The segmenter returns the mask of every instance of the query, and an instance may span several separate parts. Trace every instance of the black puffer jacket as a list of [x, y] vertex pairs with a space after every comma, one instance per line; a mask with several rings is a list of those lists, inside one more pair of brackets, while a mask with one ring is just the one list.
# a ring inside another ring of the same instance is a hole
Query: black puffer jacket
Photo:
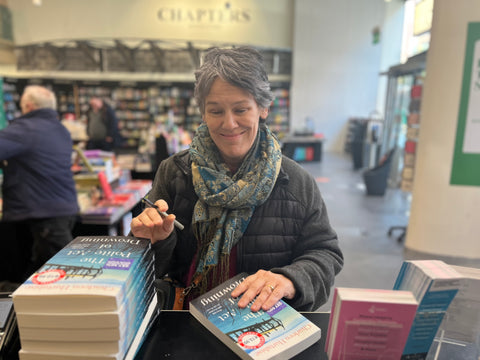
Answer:
[[[314, 178], [300, 166], [289, 158], [283, 157], [281, 170], [274, 188], [268, 200], [256, 209], [244, 235], [237, 245], [237, 261], [236, 268], [238, 272], [253, 273], [260, 269], [268, 270], [285, 275], [293, 282], [296, 290], [296, 297], [288, 302], [299, 311], [311, 311], [316, 309], [327, 301], [334, 278], [343, 266], [343, 257], [339, 248], [336, 234], [330, 225], [326, 209]], [[156, 255], [156, 275], [160, 277], [167, 273], [175, 279], [181, 280], [188, 270], [196, 249], [196, 242], [191, 227], [193, 208], [198, 198], [193, 187], [189, 154], [187, 150], [174, 155], [161, 163], [157, 171], [153, 185], [148, 197], [152, 202], [163, 198], [169, 205], [169, 210], [186, 228], [182, 231], [175, 230], [168, 239], [153, 244]]]

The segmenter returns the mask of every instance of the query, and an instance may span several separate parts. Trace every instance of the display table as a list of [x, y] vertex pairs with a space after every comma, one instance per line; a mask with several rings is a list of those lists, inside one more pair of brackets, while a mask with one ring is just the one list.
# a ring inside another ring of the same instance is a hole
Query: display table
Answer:
[[[212, 334], [187, 311], [162, 311], [156, 319], [135, 359], [136, 360], [170, 359], [170, 360], [179, 359], [206, 359], [210, 360], [215, 359], [236, 359], [237, 357], [232, 351]], [[322, 333], [319, 341], [292, 359], [302, 359], [329, 360], [324, 350], [329, 318], [329, 313], [325, 312], [306, 312], [302, 314], [321, 328]]]
[[148, 192], [151, 188], [152, 181], [148, 180], [131, 180], [125, 184], [117, 187], [113, 191], [111, 201], [105, 200], [79, 214], [78, 220], [73, 230], [74, 237], [84, 235], [125, 235], [130, 231], [129, 226], [133, 216], [137, 216], [142, 210], [141, 200]]
[[322, 146], [324, 139], [323, 137], [309, 136], [292, 136], [294, 137], [289, 137], [282, 140], [282, 150], [283, 154], [292, 159], [298, 162], [313, 161], [321, 162], [322, 156]]

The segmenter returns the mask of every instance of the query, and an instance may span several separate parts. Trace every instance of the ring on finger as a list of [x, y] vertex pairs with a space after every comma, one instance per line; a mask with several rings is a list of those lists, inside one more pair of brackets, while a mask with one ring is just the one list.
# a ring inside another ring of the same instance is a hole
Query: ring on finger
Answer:
[[267, 286], [271, 289], [272, 293], [275, 289], [275, 286], [270, 284]]

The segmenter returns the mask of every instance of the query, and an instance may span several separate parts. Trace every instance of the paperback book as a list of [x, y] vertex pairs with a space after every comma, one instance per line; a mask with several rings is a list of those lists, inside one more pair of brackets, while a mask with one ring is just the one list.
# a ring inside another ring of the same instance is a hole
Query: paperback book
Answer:
[[136, 272], [145, 257], [152, 256], [150, 250], [151, 245], [148, 240], [131, 237], [115, 236], [88, 236], [76, 238], [49, 260], [17, 289], [12, 295], [16, 312], [60, 313], [116, 311], [121, 307], [129, 286], [137, 274]]
[[252, 312], [249, 307], [242, 309], [237, 306], [238, 298], [231, 297], [231, 293], [235, 287], [243, 281], [247, 274], [243, 273], [238, 275], [190, 302], [189, 310], [192, 315], [236, 354], [243, 359], [287, 359], [299, 353], [319, 340], [321, 336], [321, 330], [314, 324], [282, 300], [278, 301], [269, 311]]
[[73, 339], [70, 341], [50, 341], [28, 340], [21, 340], [22, 348], [19, 353], [21, 360], [36, 359], [50, 359], [48, 360], [61, 359], [69, 360], [78, 359], [85, 359], [89, 360], [98, 359], [133, 360], [143, 341], [158, 313], [157, 302], [157, 297], [153, 296], [132, 341], [125, 347], [122, 341], [76, 341]]
[[345, 288], [339, 287], [334, 290], [331, 312], [325, 346], [325, 350], [328, 355], [329, 359], [353, 360], [358, 359], [400, 359], [418, 306], [418, 302], [410, 291], [404, 291], [352, 288]]
[[426, 358], [441, 323], [448, 308], [461, 286], [462, 280], [462, 276], [454, 269], [449, 265], [439, 260], [411, 260], [403, 262], [394, 285], [394, 290], [408, 290], [413, 293], [419, 304], [403, 354], [402, 359], [414, 360]]
[[22, 341], [22, 348], [19, 352], [19, 359], [22, 360], [133, 360], [144, 340], [159, 311], [157, 307], [157, 299], [154, 295], [151, 300], [146, 313], [136, 333], [134, 338], [126, 351], [115, 351], [116, 346], [116, 342], [100, 342], [96, 343], [92, 342], [86, 344], [78, 350], [78, 344], [74, 342], [68, 343], [48, 342], [27, 342], [25, 349]]

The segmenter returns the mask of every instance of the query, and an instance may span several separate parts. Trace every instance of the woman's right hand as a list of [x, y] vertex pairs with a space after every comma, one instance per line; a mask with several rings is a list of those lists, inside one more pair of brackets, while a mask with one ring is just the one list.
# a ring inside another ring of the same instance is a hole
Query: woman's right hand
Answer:
[[[166, 239], [172, 232], [174, 228], [175, 215], [171, 214], [167, 217], [163, 218], [155, 208], [147, 207], [144, 211], [132, 220], [131, 225], [131, 231], [135, 237], [146, 238], [151, 240], [152, 244], [158, 241]], [[166, 212], [168, 209], [168, 204], [163, 200], [158, 200], [154, 203], [158, 208], [158, 210]]]

